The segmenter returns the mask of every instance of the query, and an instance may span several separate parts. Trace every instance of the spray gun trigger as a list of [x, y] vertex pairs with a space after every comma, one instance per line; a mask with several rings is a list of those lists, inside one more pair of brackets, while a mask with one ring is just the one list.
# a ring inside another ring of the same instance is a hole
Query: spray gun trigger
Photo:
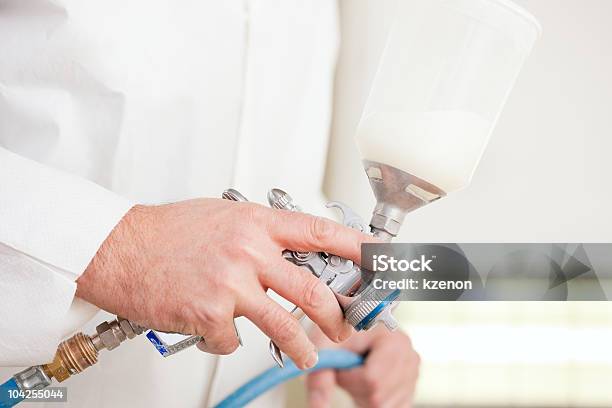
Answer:
[[[270, 340], [269, 345], [269, 351], [273, 359], [277, 364], [280, 368], [284, 368], [284, 363], [280, 348], [276, 344], [273, 340]], [[306, 316], [302, 309], [296, 306], [291, 312], [292, 315], [299, 321], [300, 321]]]
[[273, 341], [270, 341], [269, 346], [269, 352], [273, 359], [280, 368], [284, 368], [284, 363], [280, 349]]

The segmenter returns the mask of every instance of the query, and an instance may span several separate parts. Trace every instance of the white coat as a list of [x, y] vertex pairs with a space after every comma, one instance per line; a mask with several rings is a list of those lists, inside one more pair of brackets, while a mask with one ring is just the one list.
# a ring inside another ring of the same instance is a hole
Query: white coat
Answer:
[[[304, 207], [316, 213], [322, 202], [321, 186], [328, 141], [333, 77], [338, 38], [335, 0], [302, 1], [298, 0], [192, 0], [179, 2], [167, 0], [96, 1], [90, 0], [8, 0], [0, 5], [0, 366], [21, 367], [50, 361], [60, 340], [77, 329], [92, 330], [98, 322], [111, 316], [102, 312], [90, 320], [98, 309], [74, 298], [75, 282], [110, 231], [134, 203], [159, 203], [204, 196], [218, 197], [223, 190], [233, 185], [253, 201], [263, 202], [268, 188], [276, 186], [288, 189]], [[220, 399], [249, 377], [271, 365], [265, 339], [249, 322], [237, 319], [245, 346], [228, 358], [219, 359], [194, 348], [164, 360], [143, 337], [131, 340], [112, 352], [102, 352], [99, 364], [67, 381], [69, 407], [119, 407], [207, 406]], [[262, 407], [283, 401], [276, 394], [259, 401]], [[17, 368], [2, 368], [0, 380], [8, 378]]]

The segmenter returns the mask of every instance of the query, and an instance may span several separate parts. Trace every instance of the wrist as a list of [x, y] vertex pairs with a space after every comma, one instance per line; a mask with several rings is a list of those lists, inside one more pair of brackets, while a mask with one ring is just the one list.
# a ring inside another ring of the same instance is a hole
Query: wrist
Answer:
[[[127, 212], [103, 242], [83, 273], [76, 281], [77, 287], [76, 296], [85, 300], [105, 310], [116, 313], [115, 304], [119, 295], [127, 295], [135, 290], [129, 283], [135, 280], [125, 279], [130, 275], [137, 273], [144, 269], [141, 264], [143, 245], [143, 226], [151, 207], [140, 205], [135, 205]], [[130, 296], [123, 296], [124, 299]]]

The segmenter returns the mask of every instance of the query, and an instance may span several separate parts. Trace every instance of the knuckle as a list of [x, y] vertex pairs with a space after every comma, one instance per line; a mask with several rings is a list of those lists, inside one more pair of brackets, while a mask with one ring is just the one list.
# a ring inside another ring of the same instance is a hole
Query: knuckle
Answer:
[[294, 319], [289, 316], [287, 316], [279, 320], [276, 331], [276, 337], [279, 342], [286, 343], [290, 342], [296, 338], [299, 333], [300, 327]]
[[236, 249], [242, 250], [252, 247], [254, 243], [259, 240], [255, 239], [258, 235], [257, 231], [252, 228], [248, 224], [240, 223], [235, 229], [232, 233], [231, 238], [225, 242], [230, 251], [236, 252]]
[[304, 306], [309, 309], [318, 309], [322, 307], [325, 299], [324, 300], [323, 290], [326, 289], [322, 287], [323, 283], [317, 279], [309, 276], [309, 278], [305, 284], [304, 291]]
[[204, 333], [197, 333], [203, 335], [224, 323], [224, 315], [222, 306], [211, 303], [203, 307], [195, 309], [194, 313], [197, 327], [201, 327]]
[[331, 241], [334, 237], [335, 233], [335, 226], [333, 221], [327, 219], [322, 217], [317, 217], [312, 218], [310, 222], [310, 234], [313, 240], [317, 242], [327, 242]]
[[234, 249], [233, 258], [237, 258], [241, 260], [245, 261], [256, 267], [262, 266], [260, 265], [265, 262], [266, 258], [259, 246], [257, 245], [256, 241], [249, 237], [245, 236], [245, 234], [241, 234], [233, 240]]
[[260, 225], [264, 223], [267, 219], [267, 212], [265, 207], [256, 204], [250, 203], [245, 203], [242, 207], [242, 212], [244, 219], [242, 220], [256, 225]]
[[285, 309], [278, 309], [270, 307], [267, 305], [263, 305], [259, 311], [259, 314], [264, 324], [270, 328], [271, 337], [277, 342], [286, 344], [294, 339], [298, 335], [301, 328], [299, 324], [291, 315], [283, 313]]
[[240, 263], [243, 267], [246, 266], [251, 267], [256, 270], [268, 268], [267, 267], [270, 262], [270, 255], [271, 251], [264, 245], [262, 243], [260, 239], [254, 239], [252, 235], [247, 232], [239, 232], [232, 238], [231, 242], [227, 242], [228, 249], [224, 252], [225, 256], [232, 260], [233, 264]]
[[[232, 274], [230, 270], [223, 268], [219, 268], [207, 276], [207, 286], [216, 293], [226, 296], [231, 296], [232, 287], [229, 283], [233, 282]], [[224, 309], [219, 305], [209, 302], [200, 308], [203, 309], [201, 317], [205, 317], [214, 318], [216, 314], [221, 312]]]
[[214, 248], [216, 252], [213, 256], [218, 259], [225, 259], [233, 256], [237, 252], [237, 248], [240, 248], [240, 243], [242, 240], [242, 232], [232, 233], [232, 238], [230, 242], [230, 240], [220, 241], [216, 243]]
[[236, 249], [241, 250], [248, 248], [252, 241], [250, 236], [248, 232], [242, 229], [233, 234], [231, 241], [226, 243], [229, 251], [236, 251]]

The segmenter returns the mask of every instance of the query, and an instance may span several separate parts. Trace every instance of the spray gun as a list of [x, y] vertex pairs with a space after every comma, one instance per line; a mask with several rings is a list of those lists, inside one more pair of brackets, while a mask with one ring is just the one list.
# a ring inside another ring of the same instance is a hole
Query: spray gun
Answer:
[[[383, 324], [390, 330], [395, 330], [398, 324], [391, 312], [397, 302], [400, 290], [376, 290], [368, 284], [372, 281], [372, 272], [362, 269], [351, 261], [332, 254], [290, 251], [286, 250], [282, 255], [289, 261], [298, 266], [306, 268], [329, 287], [335, 294], [344, 312], [345, 318], [357, 331], [371, 329], [379, 323]], [[378, 163], [366, 161], [364, 163], [368, 177], [377, 199], [377, 203], [369, 226], [348, 206], [339, 202], [329, 202], [327, 208], [338, 208], [341, 212], [343, 225], [364, 232], [368, 232], [385, 241], [389, 241], [396, 236], [407, 212], [411, 211], [444, 195], [443, 191], [398, 169]], [[280, 189], [271, 189], [268, 195], [268, 200], [271, 207], [282, 210], [301, 211], [288, 194]], [[282, 356], [277, 345], [270, 341], [270, 353], [279, 366], [283, 366]], [[296, 307], [291, 313], [300, 319], [304, 313]]]
[[[287, 250], [283, 252], [284, 258], [295, 265], [305, 268], [329, 287], [335, 294], [347, 320], [356, 330], [368, 330], [381, 322], [390, 330], [395, 330], [398, 325], [391, 312], [400, 293], [399, 290], [374, 290], [369, 284], [371, 280], [371, 272], [362, 269], [350, 260], [323, 252], [302, 252]], [[385, 191], [385, 199], [389, 201], [387, 207], [384, 202], [380, 204], [381, 210], [384, 208], [389, 221], [371, 225], [371, 230], [358, 214], [348, 206], [339, 202], [329, 202], [326, 207], [339, 209], [342, 215], [342, 224], [363, 232], [370, 232], [386, 241], [396, 235], [406, 212], [421, 205], [421, 200], [412, 198], [395, 202], [402, 194], [393, 195], [385, 186], [386, 176], [383, 180], [382, 170], [377, 173], [373, 170], [376, 176], [376, 187]], [[269, 205], [275, 209], [300, 212], [301, 208], [294, 203], [290, 195], [279, 189], [271, 189], [268, 194]], [[269, 350], [275, 362], [281, 367], [284, 365], [281, 352], [277, 345], [271, 340]], [[304, 313], [297, 306], [291, 313], [298, 319], [304, 318]], [[244, 197], [235, 190], [231, 190], [233, 197], [240, 197], [244, 202]], [[379, 220], [380, 216], [375, 213], [372, 222]], [[393, 211], [387, 210], [390, 204], [395, 204]], [[377, 165], [369, 163], [370, 168], [374, 169]], [[420, 205], [416, 206], [417, 201]]]
[[[352, 261], [335, 255], [322, 252], [304, 252], [285, 250], [282, 255], [286, 260], [306, 269], [323, 282], [334, 292], [348, 322], [358, 331], [371, 329], [379, 323], [383, 324], [390, 330], [395, 330], [398, 325], [391, 312], [396, 304], [400, 293], [398, 289], [375, 289], [369, 285], [373, 276], [372, 272], [362, 269]], [[348, 206], [339, 202], [329, 202], [326, 207], [339, 209], [342, 215], [342, 224], [377, 237], [386, 242], [391, 241], [398, 233], [407, 213], [444, 196], [445, 192], [439, 188], [415, 176], [391, 166], [377, 162], [364, 160], [364, 167], [377, 201], [369, 226]], [[146, 336], [162, 356], [166, 357], [195, 344], [203, 339], [199, 335], [187, 336], [150, 330]], [[268, 203], [274, 209], [298, 212], [302, 209], [295, 203], [290, 195], [280, 189], [274, 188], [268, 192]], [[224, 199], [246, 203], [247, 198], [235, 189], [228, 189], [221, 195]], [[284, 364], [281, 351], [275, 343], [270, 340], [269, 351], [273, 359], [281, 368]], [[301, 320], [305, 316], [302, 310], [295, 306], [291, 313], [296, 319]]]
[[[103, 350], [112, 351], [128, 339], [132, 339], [148, 330], [146, 336], [162, 356], [167, 357], [202, 341], [202, 336], [170, 333], [147, 329], [124, 318], [118, 317], [114, 320], [98, 324], [95, 334], [89, 335], [80, 332], [60, 343], [52, 362], [28, 368], [18, 373], [7, 383], [22, 391], [43, 389], [51, 384], [53, 378], [60, 383], [97, 363], [99, 352]], [[394, 330], [398, 325], [391, 313], [399, 295], [399, 290], [375, 290], [367, 284], [371, 281], [371, 272], [362, 269], [351, 261], [332, 254], [321, 252], [301, 252], [286, 250], [282, 253], [284, 258], [298, 266], [306, 268], [334, 291], [347, 320], [357, 330], [367, 330], [382, 322], [389, 330]], [[372, 234], [386, 241], [391, 240], [397, 233], [406, 213], [442, 196], [442, 191], [400, 170], [374, 162], [364, 162], [369, 179], [378, 201], [369, 227], [349, 206], [338, 202], [331, 202], [326, 206], [341, 210], [343, 224], [363, 232], [370, 230]], [[268, 200], [271, 207], [280, 210], [301, 211], [289, 194], [279, 189], [271, 189], [268, 194]], [[235, 201], [248, 201], [245, 197], [234, 189], [224, 191], [222, 198]], [[271, 340], [270, 353], [277, 364], [282, 367], [284, 362], [279, 348]], [[291, 312], [298, 320], [305, 315], [298, 307]]]
[[[362, 269], [350, 260], [323, 252], [302, 252], [286, 250], [282, 253], [286, 260], [306, 269], [323, 282], [333, 291], [344, 312], [345, 318], [357, 331], [371, 329], [379, 323], [383, 324], [390, 330], [395, 330], [398, 324], [391, 312], [397, 302], [400, 291], [375, 289], [369, 285], [372, 279], [372, 272]], [[364, 232], [368, 232], [385, 241], [389, 241], [396, 236], [407, 213], [442, 197], [446, 194], [440, 189], [414, 176], [393, 167], [376, 162], [364, 161], [364, 166], [377, 201], [369, 227], [349, 206], [339, 202], [329, 202], [326, 207], [339, 209], [342, 215], [342, 225]], [[275, 209], [299, 212], [301, 208], [293, 202], [291, 196], [282, 190], [274, 188], [268, 192], [268, 204]], [[280, 349], [274, 342], [270, 341], [269, 351], [276, 363], [282, 367], [284, 363]], [[223, 197], [237, 201], [247, 201], [245, 197], [236, 190], [226, 190]], [[298, 319], [302, 319], [305, 315], [297, 306], [291, 313]]]

